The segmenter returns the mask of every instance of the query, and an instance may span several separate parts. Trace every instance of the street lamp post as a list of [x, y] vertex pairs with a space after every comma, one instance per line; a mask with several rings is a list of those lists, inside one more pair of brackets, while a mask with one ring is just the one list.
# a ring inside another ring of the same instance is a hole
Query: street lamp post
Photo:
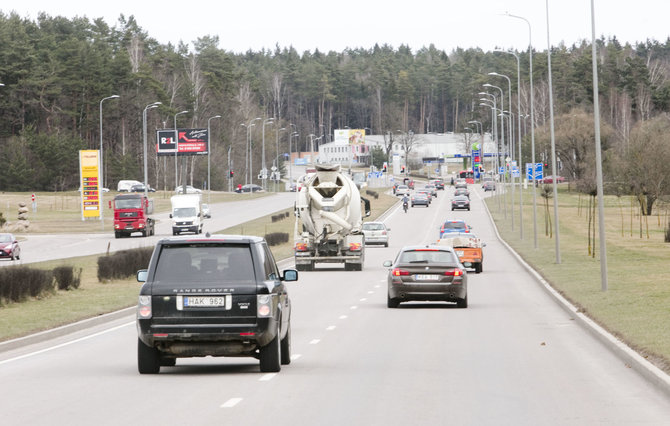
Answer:
[[263, 121], [262, 136], [262, 165], [261, 174], [262, 186], [265, 191], [267, 182], [267, 171], [265, 153], [265, 125], [274, 123], [274, 118], [268, 118]]
[[162, 104], [161, 102], [155, 102], [146, 106], [143, 111], [143, 154], [144, 176], [144, 192], [145, 198], [148, 198], [148, 164], [147, 141], [147, 125], [146, 121], [147, 111], [149, 109], [155, 108]]
[[[497, 111], [496, 100], [495, 96], [486, 92], [481, 92], [478, 94], [484, 94], [492, 97], [492, 100], [487, 98], [480, 98], [481, 103], [478, 105], [489, 107], [491, 111], [492, 134], [496, 149], [496, 158], [494, 166], [495, 168], [495, 174], [499, 176], [500, 175], [499, 168], [500, 146], [498, 138], [497, 121]], [[503, 190], [502, 189], [499, 184], [499, 178], [495, 183], [498, 190], [496, 196], [498, 203], [498, 211], [501, 211], [501, 198], [498, 193]]]
[[174, 128], [173, 126], [174, 132], [173, 139], [175, 151], [175, 190], [178, 194], [178, 186], [179, 188], [178, 179], [178, 141], [177, 118], [178, 115], [190, 112], [185, 110], [180, 112], [179, 112], [174, 115]]
[[[100, 137], [100, 171], [99, 169], [100, 180], [98, 183], [99, 203], [100, 219], [102, 223], [102, 228], [104, 231], [104, 214], [103, 199], [104, 177], [104, 167], [103, 144], [103, 135], [102, 112], [102, 105], [105, 100], [119, 98], [119, 95], [111, 95], [113, 96], [106, 97], [101, 100], [99, 104], [99, 115]], [[0, 87], [4, 86], [4, 84], [0, 83]]]
[[533, 179], [532, 183], [533, 203], [533, 221], [534, 243], [534, 248], [538, 249], [537, 217], [537, 192], [535, 188], [536, 178], [536, 169], [534, 123], [534, 102], [533, 83], [532, 38], [532, 34], [530, 22], [526, 18], [519, 16], [506, 13], [506, 16], [518, 19], [525, 21], [528, 26], [529, 40], [529, 44], [528, 48], [529, 54], [529, 80], [530, 84], [529, 88], [530, 92], [530, 110], [531, 146], [531, 174]]
[[[251, 150], [252, 148], [251, 127], [255, 126], [255, 121], [263, 120], [261, 117], [257, 117], [257, 118], [250, 120], [249, 125], [245, 125], [247, 128], [247, 142], [245, 164], [245, 183], [253, 184], [252, 154]], [[249, 180], [247, 182], [247, 172]], [[250, 194], [252, 193], [250, 190]]]
[[[558, 200], [557, 183], [557, 167], [555, 141], [554, 116], [552, 78], [551, 55], [550, 31], [549, 26], [549, 9], [548, 0], [545, 3], [547, 27], [547, 38], [548, 86], [549, 95], [550, 125], [551, 151], [552, 157], [551, 161], [552, 165], [552, 177], [554, 220], [555, 254], [555, 260], [557, 264], [561, 263], [560, 245], [559, 222]], [[593, 95], [597, 96], [597, 92]]]
[[212, 117], [210, 117], [207, 122], [208, 136], [208, 176], [207, 180], [208, 198], [208, 204], [211, 199], [211, 158], [212, 142], [210, 127], [210, 122], [212, 119], [221, 118], [220, 114]]
[[289, 137], [289, 154], [288, 169], [289, 189], [290, 189], [293, 182], [292, 179], [292, 139], [294, 136], [299, 137], [299, 133], [297, 132], [293, 132]]
[[274, 178], [275, 184], [275, 192], [277, 192], [277, 184], [280, 180], [278, 174], [280, 173], [279, 170], [279, 132], [284, 131], [288, 130], [285, 128], [281, 128], [276, 131], [276, 154], [275, 158], [274, 165], [276, 169], [274, 170], [275, 176], [274, 174], [275, 180]]

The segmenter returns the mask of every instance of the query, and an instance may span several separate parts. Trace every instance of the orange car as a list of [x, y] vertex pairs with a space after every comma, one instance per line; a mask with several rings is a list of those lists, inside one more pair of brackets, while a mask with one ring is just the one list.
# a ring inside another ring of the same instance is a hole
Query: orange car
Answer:
[[452, 247], [459, 258], [459, 260], [465, 267], [474, 268], [476, 273], [481, 273], [483, 269], [483, 263], [484, 257], [482, 248], [487, 245], [473, 234], [469, 233], [461, 233], [459, 234], [445, 234], [442, 238], [437, 241], [437, 245], [444, 245]]

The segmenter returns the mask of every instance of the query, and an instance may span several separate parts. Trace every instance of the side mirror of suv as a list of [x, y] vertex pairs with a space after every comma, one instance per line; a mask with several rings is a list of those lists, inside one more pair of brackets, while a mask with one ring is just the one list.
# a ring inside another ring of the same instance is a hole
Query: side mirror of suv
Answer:
[[294, 269], [287, 269], [282, 272], [282, 281], [297, 281], [298, 279], [298, 271]]
[[145, 269], [137, 271], [136, 277], [138, 282], [146, 282], [148, 274], [148, 270]]

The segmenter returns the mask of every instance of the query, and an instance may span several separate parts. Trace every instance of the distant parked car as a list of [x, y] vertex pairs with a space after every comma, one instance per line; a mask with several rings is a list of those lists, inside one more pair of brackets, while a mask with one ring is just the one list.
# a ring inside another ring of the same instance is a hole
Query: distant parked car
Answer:
[[7, 233], [2, 233], [0, 236], [0, 258], [8, 258], [11, 260], [20, 259], [20, 247], [18, 241], [13, 234]]
[[545, 184], [552, 184], [555, 178], [557, 183], [561, 183], [565, 182], [565, 178], [561, 176], [555, 176], [555, 177], [550, 175], [543, 178], [542, 183]]
[[240, 193], [258, 192], [262, 192], [264, 189], [260, 186], [256, 184], [245, 184], [235, 190], [235, 192]]
[[[130, 192], [144, 192], [145, 189], [144, 184], [135, 184], [130, 188]], [[155, 192], [157, 191], [149, 186], [147, 192]]]
[[[186, 194], [201, 194], [203, 191], [190, 185], [186, 185]], [[184, 192], [184, 188], [182, 184], [175, 189], [175, 192], [179, 194], [183, 194]]]

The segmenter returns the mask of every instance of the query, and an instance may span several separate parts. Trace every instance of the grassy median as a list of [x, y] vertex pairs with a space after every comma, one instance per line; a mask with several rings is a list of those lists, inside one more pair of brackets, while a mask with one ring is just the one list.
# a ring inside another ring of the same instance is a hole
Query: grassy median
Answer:
[[[28, 264], [29, 268], [51, 269], [63, 265], [71, 266], [82, 269], [81, 284], [77, 290], [57, 291], [47, 297], [29, 300], [21, 303], [11, 303], [0, 306], [0, 342], [63, 325], [135, 305], [140, 284], [132, 277], [127, 279], [101, 283], [97, 279], [97, 262], [99, 255], [88, 256]], [[271, 248], [276, 259], [281, 260], [292, 256], [293, 238], [295, 220], [292, 207], [233, 227], [218, 231], [218, 233], [253, 235], [263, 236], [273, 232], [285, 232], [289, 234], [289, 242]], [[364, 195], [371, 200], [371, 216], [366, 220], [374, 220], [398, 201], [395, 196], [385, 194], [388, 188], [373, 191], [379, 195], [375, 199], [373, 194]], [[289, 216], [273, 223], [272, 216], [288, 211]], [[230, 199], [237, 201], [239, 194], [229, 194]], [[75, 203], [64, 198], [62, 202], [66, 205]], [[166, 206], [170, 206], [168, 196]], [[244, 197], [253, 196], [244, 193]]]
[[532, 189], [524, 191], [523, 227], [524, 239], [520, 240], [518, 197], [517, 190], [514, 209], [515, 227], [513, 231], [511, 221], [512, 209], [508, 199], [506, 220], [504, 203], [493, 197], [486, 201], [503, 238], [558, 291], [588, 316], [666, 371], [670, 373], [670, 316], [667, 311], [670, 304], [670, 286], [667, 279], [667, 266], [670, 255], [670, 243], [663, 242], [668, 225], [668, 204], [656, 203], [653, 216], [641, 216], [637, 202], [629, 197], [605, 196], [605, 209], [608, 291], [601, 291], [600, 241], [592, 239], [598, 236], [598, 227], [593, 218], [597, 218], [597, 211], [592, 203], [589, 214], [589, 196], [569, 191], [567, 184], [561, 184], [558, 199], [560, 265], [556, 261], [553, 208], [553, 199], [542, 198], [543, 187], [537, 189], [537, 222], [538, 248], [534, 248]]

